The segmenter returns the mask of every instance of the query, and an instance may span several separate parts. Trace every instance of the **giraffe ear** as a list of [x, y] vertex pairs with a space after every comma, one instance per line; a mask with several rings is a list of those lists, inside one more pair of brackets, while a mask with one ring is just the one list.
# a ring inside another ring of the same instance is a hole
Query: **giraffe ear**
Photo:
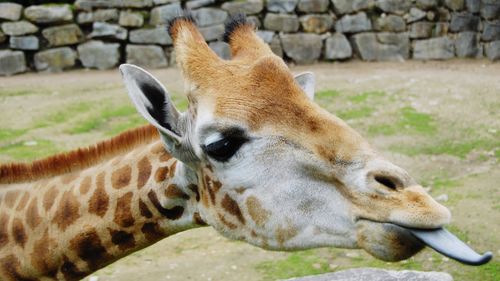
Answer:
[[315, 77], [313, 73], [311, 72], [305, 72], [300, 74], [299, 74], [294, 77], [295, 80], [304, 91], [308, 97], [312, 100], [314, 99], [315, 90], [314, 92], [315, 84]]
[[179, 129], [179, 120], [180, 114], [173, 104], [167, 91], [159, 81], [148, 72], [137, 66], [129, 64], [122, 64], [119, 68], [130, 97], [139, 113], [149, 122], [159, 130], [164, 140], [172, 144], [180, 144], [182, 133]]

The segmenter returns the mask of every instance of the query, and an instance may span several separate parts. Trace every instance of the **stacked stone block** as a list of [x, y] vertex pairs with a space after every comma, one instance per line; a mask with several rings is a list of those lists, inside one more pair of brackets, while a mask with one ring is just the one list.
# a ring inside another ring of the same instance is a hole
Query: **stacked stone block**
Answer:
[[79, 67], [99, 69], [113, 68], [122, 63], [132, 63], [148, 68], [167, 67], [175, 63], [171, 38], [166, 31], [166, 23], [185, 9], [190, 9], [204, 37], [214, 52], [226, 59], [231, 58], [228, 45], [220, 41], [224, 30], [224, 24], [233, 13], [245, 13], [258, 29], [258, 34], [277, 55], [292, 63], [305, 64], [323, 60], [329, 61], [359, 59], [367, 61], [440, 60], [455, 58], [487, 58], [493, 61], [500, 59], [500, 0], [264, 0], [237, 0], [233, 1], [209, 0], [78, 0], [60, 4], [31, 5], [27, 7], [14, 3], [0, 2], [0, 75], [11, 75], [29, 70], [42, 71], [60, 71]]

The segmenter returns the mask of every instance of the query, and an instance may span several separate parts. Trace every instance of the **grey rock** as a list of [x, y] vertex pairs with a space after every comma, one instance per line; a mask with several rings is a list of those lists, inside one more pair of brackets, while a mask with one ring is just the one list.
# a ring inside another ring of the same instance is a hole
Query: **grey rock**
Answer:
[[484, 41], [493, 41], [500, 40], [500, 21], [496, 21], [498, 22], [486, 22], [484, 23], [484, 27], [481, 39]]
[[57, 48], [45, 50], [39, 52], [34, 55], [34, 63], [37, 70], [40, 71], [59, 72], [67, 68], [74, 67], [77, 56], [75, 51], [68, 47], [60, 47], [62, 48]]
[[27, 21], [20, 21], [16, 22], [5, 22], [1, 24], [1, 27], [4, 33], [10, 36], [18, 36], [22, 35], [35, 33], [38, 31], [38, 27]]
[[150, 24], [155, 25], [166, 24], [172, 19], [176, 16], [182, 14], [182, 9], [180, 3], [176, 2], [176, 3], [169, 4], [153, 8], [151, 11], [150, 22]]
[[440, 38], [435, 38], [423, 40], [418, 40], [414, 41], [414, 54], [413, 52], [414, 59], [427, 60], [442, 60], [449, 59], [454, 57], [454, 41], [447, 37], [438, 37]]
[[459, 33], [455, 40], [455, 48], [457, 57], [462, 57], [460, 58], [469, 57], [474, 58], [478, 56], [480, 50], [479, 46], [478, 33], [469, 31]]
[[7, 38], [4, 33], [0, 30], [0, 43], [6, 42], [5, 41]]
[[221, 58], [227, 60], [231, 59], [231, 51], [229, 46], [227, 43], [219, 41], [215, 42], [211, 42], [209, 43], [209, 47]]
[[153, 5], [156, 6], [160, 5], [169, 4], [177, 2], [181, 2], [183, 0], [153, 0]]
[[11, 3], [7, 2], [5, 3], [0, 3], [0, 19], [2, 19], [12, 21], [17, 21], [20, 19], [23, 8], [23, 6], [16, 3]]
[[434, 21], [435, 20], [437, 16], [435, 12], [433, 11], [428, 11], [426, 15], [427, 20], [432, 21]]
[[466, 0], [465, 3], [465, 5], [467, 9], [470, 13], [479, 13], [481, 5], [481, 0]]
[[287, 279], [287, 281], [369, 281], [442, 281], [453, 281], [453, 278], [448, 273], [440, 272], [426, 272], [405, 270], [401, 271], [386, 270], [382, 269], [368, 268], [356, 268], [354, 269], [344, 270], [320, 275]]
[[38, 37], [31, 35], [29, 36], [21, 36], [19, 37], [15, 36], [11, 36], [9, 39], [9, 46], [11, 49], [28, 50], [38, 50], [39, 48], [39, 41]]
[[500, 60], [500, 40], [496, 40], [498, 41], [489, 42], [491, 43], [486, 44], [485, 51], [487, 57], [492, 61]]
[[215, 0], [190, 0], [192, 1], [187, 1], [186, 4], [185, 3], [187, 9], [195, 9], [213, 4], [217, 1]]
[[449, 22], [451, 19], [451, 14], [449, 9], [443, 7], [439, 7], [437, 10], [437, 16], [439, 20], [440, 21], [445, 22]]
[[299, 20], [296, 15], [280, 14], [268, 13], [264, 20], [264, 25], [265, 29], [277, 31], [290, 32], [297, 32], [299, 28]]
[[69, 24], [65, 25], [57, 26], [45, 28], [42, 32], [43, 37], [48, 41], [50, 46], [61, 46], [74, 44], [82, 42], [84, 40], [84, 36], [81, 30], [78, 25], [74, 24]]
[[134, 45], [130, 44], [126, 46], [126, 62], [144, 67], [153, 68], [159, 68], [168, 66], [167, 59], [165, 53], [161, 47], [153, 45]]
[[376, 6], [383, 11], [387, 13], [391, 13], [399, 15], [403, 15], [408, 12], [411, 6], [411, 1], [405, 0], [376, 0]]
[[275, 32], [271, 31], [263, 30], [257, 30], [256, 32], [257, 36], [259, 36], [265, 43], [270, 44], [274, 38]]
[[294, 11], [298, 3], [298, 0], [268, 0], [266, 1], [267, 11], [271, 12], [280, 13], [290, 13]]
[[118, 20], [118, 16], [119, 14], [117, 9], [100, 9], [95, 11], [89, 12], [80, 12], [77, 16], [77, 23], [82, 24], [84, 24], [96, 22], [115, 22]]
[[417, 39], [428, 38], [432, 36], [433, 28], [434, 28], [434, 24], [435, 23], [422, 21], [423, 22], [416, 22], [412, 24], [411, 23], [409, 36], [413, 39]]
[[297, 6], [297, 10], [303, 12], [309, 13], [313, 13], [326, 12], [328, 9], [329, 4], [329, 0], [299, 0], [299, 2]]
[[479, 16], [476, 16], [470, 13], [452, 13], [450, 27], [450, 31], [452, 32], [473, 31], [478, 31], [479, 29], [480, 20]]
[[225, 11], [220, 9], [212, 8], [200, 8], [200, 9], [192, 11], [192, 14], [198, 26], [201, 27], [209, 26], [218, 24], [222, 24], [226, 21], [228, 17], [228, 13]]
[[375, 0], [331, 0], [334, 10], [337, 14], [347, 14], [359, 11], [370, 10], [374, 8], [375, 6]]
[[26, 71], [26, 61], [24, 53], [22, 51], [0, 50], [0, 76], [8, 76]]
[[428, 9], [432, 9], [438, 6], [438, 0], [417, 0], [416, 3], [417, 7], [421, 9], [428, 10]]
[[456, 11], [463, 10], [465, 5], [465, 1], [463, 0], [444, 0], [444, 2], [445, 6], [454, 11]]
[[75, 3], [75, 7], [80, 10], [85, 10], [89, 11], [96, 8], [145, 8], [153, 6], [153, 0], [77, 0]]
[[283, 49], [281, 43], [281, 41], [278, 35], [275, 35], [269, 45], [273, 53], [278, 56], [282, 58], [283, 56]]
[[433, 31], [433, 37], [439, 37], [446, 36], [448, 33], [449, 27], [449, 23], [445, 22], [437, 22]]
[[32, 22], [46, 24], [46, 23], [67, 22], [73, 20], [73, 14], [71, 10], [69, 5], [65, 4], [65, 5], [48, 6], [42, 5], [38, 6], [34, 5], [35, 6], [30, 6], [24, 10], [24, 16]]
[[409, 14], [405, 15], [405, 18], [407, 23], [411, 23], [423, 19], [427, 16], [427, 13], [415, 7], [412, 7], [409, 12]]
[[330, 37], [326, 39], [325, 44], [325, 58], [331, 60], [338, 60], [347, 59], [352, 57], [352, 49], [350, 44], [348, 40], [344, 34], [339, 33], [335, 33]]
[[378, 31], [398, 32], [405, 31], [406, 29], [406, 24], [402, 17], [394, 15], [388, 15], [386, 16], [377, 18], [375, 22], [374, 23], [374, 29]]
[[263, 9], [264, 5], [262, 0], [244, 0], [242, 1], [238, 1], [226, 2], [221, 5], [221, 8], [225, 10], [230, 14], [243, 13], [247, 15], [251, 15], [260, 13]]
[[115, 24], [111, 24], [103, 22], [94, 22], [92, 32], [87, 36], [90, 38], [101, 38], [105, 37], [108, 38], [112, 38], [120, 40], [126, 40], [127, 38], [127, 29]]
[[368, 61], [402, 61], [409, 57], [409, 36], [405, 33], [381, 33], [377, 34], [373, 33], [361, 33], [353, 36], [352, 39], [353, 48], [360, 57], [362, 59]]
[[492, 20], [500, 18], [500, 2], [496, 0], [482, 0], [480, 11], [482, 17], [488, 20]]
[[353, 33], [365, 31], [368, 31], [372, 29], [371, 21], [367, 16], [365, 12], [361, 12], [353, 15], [346, 15], [339, 19], [335, 24], [335, 28], [337, 32], [346, 33]]
[[122, 11], [120, 12], [119, 21], [119, 25], [127, 27], [141, 27], [144, 23], [144, 18], [142, 14], [137, 12], [126, 11]]
[[87, 68], [106, 69], [113, 68], [119, 63], [120, 59], [120, 44], [116, 43], [105, 44], [101, 41], [92, 40], [78, 46], [77, 48], [80, 61], [81, 61], [83, 66]]
[[319, 35], [308, 33], [298, 33], [296, 34], [280, 34], [280, 37], [283, 49], [287, 56], [294, 60], [297, 64], [306, 64], [315, 62], [321, 55], [322, 46], [323, 44], [321, 36]]
[[222, 24], [218, 25], [214, 25], [214, 26], [203, 27], [199, 28], [200, 33], [201, 33], [206, 41], [211, 41], [219, 39], [221, 39], [224, 33], [225, 29], [224, 25]]
[[333, 19], [331, 15], [321, 15], [309, 14], [311, 15], [307, 15], [301, 16], [299, 20], [300, 20], [302, 27], [305, 32], [316, 33], [320, 34], [326, 32], [330, 30], [333, 24]]
[[260, 28], [262, 25], [259, 18], [256, 16], [248, 16], [247, 18], [248, 22], [253, 23], [256, 28]]
[[148, 28], [138, 29], [130, 31], [129, 37], [129, 41], [133, 43], [146, 44], [172, 45], [172, 40], [167, 30], [166, 26], [161, 26], [154, 28]]

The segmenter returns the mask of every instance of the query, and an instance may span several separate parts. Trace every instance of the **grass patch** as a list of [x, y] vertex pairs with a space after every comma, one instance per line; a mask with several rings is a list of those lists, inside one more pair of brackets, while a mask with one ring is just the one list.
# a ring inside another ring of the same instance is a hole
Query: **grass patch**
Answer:
[[16, 129], [4, 128], [0, 128], [0, 141], [8, 141], [16, 138], [26, 133], [27, 131], [27, 129]]
[[111, 108], [107, 107], [102, 110], [97, 116], [93, 116], [90, 118], [82, 121], [72, 128], [68, 130], [68, 133], [75, 134], [80, 134], [89, 132], [98, 129], [108, 122], [109, 122], [113, 119], [118, 118], [123, 118], [128, 117], [134, 114], [137, 114], [135, 109], [130, 105], [120, 107], [116, 108]]
[[36, 93], [34, 92], [36, 91], [24, 89], [18, 89], [12, 90], [4, 89], [0, 89], [0, 97], [5, 97], [22, 96], [32, 94]]
[[315, 98], [320, 99], [331, 98], [340, 96], [340, 91], [331, 89], [329, 89], [325, 90], [319, 91], [315, 93]]
[[[419, 145], [411, 146], [393, 146], [389, 149], [398, 152], [411, 156], [422, 154], [435, 155], [445, 154], [455, 156], [460, 158], [464, 158], [471, 152], [478, 149], [488, 151], [500, 146], [500, 141], [481, 139], [471, 140], [467, 140], [460, 142], [454, 138], [453, 140], [447, 140], [437, 143]], [[495, 154], [498, 159], [500, 154]]]
[[39, 122], [35, 123], [34, 127], [37, 128], [46, 127], [50, 125], [64, 123], [78, 115], [87, 112], [92, 109], [92, 104], [89, 102], [84, 102], [80, 103], [71, 105], [64, 109], [50, 114]]
[[361, 103], [366, 101], [369, 99], [374, 98], [381, 97], [385, 96], [385, 92], [381, 91], [367, 91], [369, 92], [364, 92], [360, 94], [353, 96], [348, 97], [348, 100], [355, 103]]
[[118, 134], [126, 130], [138, 127], [147, 124], [147, 121], [141, 116], [137, 115], [126, 119], [118, 121], [116, 124], [112, 124], [110, 128], [106, 131], [106, 135], [111, 136], [113, 136]]
[[363, 118], [371, 116], [374, 110], [372, 108], [366, 107], [361, 107], [363, 108], [354, 109], [343, 111], [339, 111], [337, 114], [338, 117], [345, 120]]
[[410, 107], [406, 107], [401, 110], [401, 117], [400, 121], [398, 125], [408, 130], [415, 131], [422, 134], [432, 134], [436, 132], [436, 129], [433, 118], [428, 114], [417, 112], [414, 108]]
[[35, 140], [35, 143], [31, 143], [30, 146], [28, 142], [19, 142], [0, 147], [0, 154], [8, 155], [10, 157], [14, 159], [21, 160], [30, 160], [47, 156], [58, 152], [55, 144], [50, 141], [46, 140]]
[[292, 253], [286, 258], [282, 260], [261, 262], [256, 268], [259, 271], [265, 276], [265, 280], [271, 280], [284, 279], [309, 275], [322, 274], [320, 273], [330, 272], [327, 262], [322, 258], [317, 256], [314, 252], [314, 250], [307, 250]]
[[381, 124], [379, 125], [372, 125], [368, 127], [368, 134], [373, 136], [376, 135], [393, 135], [397, 133], [399, 129], [395, 126], [387, 124]]

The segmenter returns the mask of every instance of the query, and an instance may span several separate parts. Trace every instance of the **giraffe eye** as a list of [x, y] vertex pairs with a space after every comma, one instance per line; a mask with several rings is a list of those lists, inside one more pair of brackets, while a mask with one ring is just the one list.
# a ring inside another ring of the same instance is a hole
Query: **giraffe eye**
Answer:
[[204, 146], [203, 149], [207, 155], [217, 161], [221, 162], [225, 162], [229, 160], [241, 147], [244, 143], [248, 141], [248, 139], [244, 137], [238, 136], [228, 136], [219, 140]]

